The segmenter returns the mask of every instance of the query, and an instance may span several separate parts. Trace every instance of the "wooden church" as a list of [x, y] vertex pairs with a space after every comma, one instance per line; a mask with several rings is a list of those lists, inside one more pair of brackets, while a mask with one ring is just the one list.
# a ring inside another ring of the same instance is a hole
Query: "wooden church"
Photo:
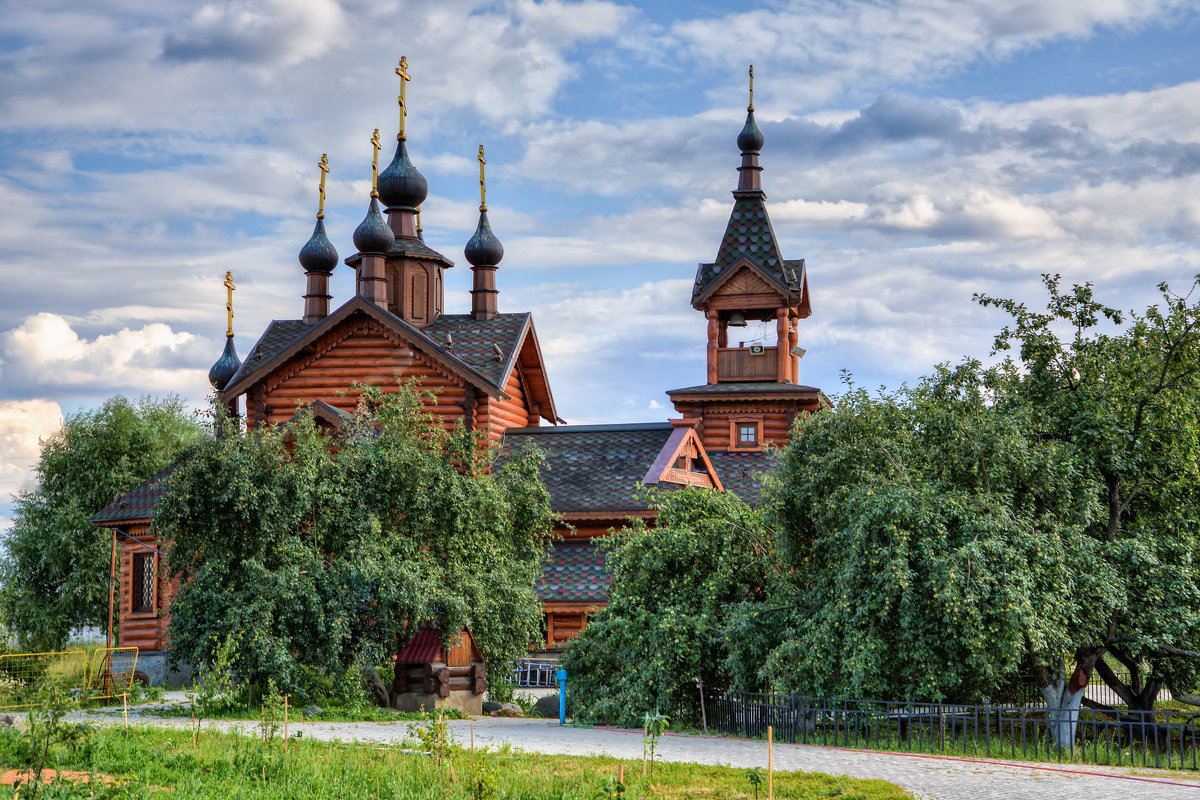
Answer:
[[[714, 261], [699, 264], [690, 302], [708, 321], [706, 381], [698, 385], [668, 390], [678, 418], [638, 424], [566, 425], [558, 414], [531, 313], [499, 311], [497, 272], [504, 250], [487, 217], [483, 148], [479, 152], [481, 195], [478, 225], [463, 253], [473, 273], [470, 313], [445, 314], [443, 275], [455, 262], [424, 243], [418, 210], [428, 194], [427, 182], [409, 158], [404, 130], [406, 65], [402, 59], [400, 128], [392, 163], [376, 174], [367, 214], [352, 236], [357, 251], [343, 262], [356, 273], [356, 295], [332, 310], [328, 279], [340, 260], [326, 233], [323, 218], [325, 159], [321, 162], [321, 201], [313, 234], [298, 255], [307, 281], [301, 318], [272, 321], [242, 363], [234, 350], [231, 311], [225, 351], [209, 373], [219, 400], [251, 426], [284, 423], [308, 407], [320, 424], [336, 430], [349, 416], [359, 400], [352, 383], [395, 387], [397, 379], [418, 378], [422, 387], [437, 390], [426, 409], [440, 424], [482, 431], [500, 447], [495, 469], [503, 469], [505, 457], [531, 442], [544, 451], [548, 467], [543, 477], [563, 527], [545, 565], [539, 588], [544, 607], [546, 650], [556, 650], [585, 627], [589, 615], [605, 605], [609, 578], [594, 539], [638, 516], [653, 522], [654, 513], [637, 495], [639, 485], [696, 486], [734, 492], [750, 503], [757, 502], [758, 475], [766, 465], [765, 444], [785, 444], [795, 417], [829, 404], [819, 389], [799, 384], [797, 324], [811, 314], [805, 261], [783, 259], [767, 211], [758, 156], [765, 140], [754, 119], [752, 84], [745, 125], [736, 140], [742, 159], [731, 215]], [[165, 679], [166, 627], [173, 588], [161, 563], [163, 547], [150, 527], [154, 506], [164, 491], [164, 472], [95, 514], [94, 523], [111, 529], [120, 548], [118, 605], [120, 646], [139, 646], [142, 669], [155, 683]], [[751, 321], [775, 321], [775, 345], [736, 343], [736, 331]]]

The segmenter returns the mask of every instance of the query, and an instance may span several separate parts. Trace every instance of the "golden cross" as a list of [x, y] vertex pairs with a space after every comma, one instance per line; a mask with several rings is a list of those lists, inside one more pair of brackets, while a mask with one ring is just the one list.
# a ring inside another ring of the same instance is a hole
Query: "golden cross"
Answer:
[[406, 107], [405, 94], [406, 83], [411, 80], [407, 70], [407, 64], [406, 57], [402, 57], [395, 72], [402, 80], [400, 94], [398, 98], [400, 110], [400, 121], [399, 132], [396, 140], [401, 141], [406, 139], [405, 130]]
[[747, 110], [751, 112], [754, 111], [753, 98], [753, 79], [754, 81], [753, 65], [750, 65], [749, 70], [749, 104]]
[[327, 154], [323, 154], [318, 165], [321, 172], [321, 177], [319, 187], [319, 208], [317, 216], [318, 219], [323, 219], [325, 215], [323, 209], [326, 196], [325, 185], [326, 174], [329, 172]]
[[371, 143], [373, 148], [372, 169], [372, 188], [371, 197], [378, 197], [377, 183], [378, 179], [378, 157], [381, 147], [379, 129], [375, 129], [371, 138]]
[[234, 289], [236, 288], [233, 282], [231, 271], [227, 271], [223, 285], [227, 288], [227, 301], [226, 305], [227, 313], [227, 336], [230, 337], [234, 336], [232, 325], [233, 318], [232, 299]]
[[480, 186], [481, 198], [480, 211], [483, 212], [487, 211], [484, 166], [486, 163], [484, 152], [484, 146], [480, 144], [477, 158], [480, 165]]
[[421, 223], [421, 216], [420, 209], [418, 206], [416, 213], [416, 231], [418, 235], [418, 238], [420, 238], [423, 231]]

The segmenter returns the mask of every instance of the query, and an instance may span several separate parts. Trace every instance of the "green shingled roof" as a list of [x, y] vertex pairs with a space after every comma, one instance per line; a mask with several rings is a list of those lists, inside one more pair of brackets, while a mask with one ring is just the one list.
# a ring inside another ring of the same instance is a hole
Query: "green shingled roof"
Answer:
[[760, 192], [735, 192], [735, 203], [714, 263], [699, 265], [693, 292], [693, 299], [702, 294], [715, 282], [725, 276], [730, 268], [742, 258], [750, 260], [777, 282], [781, 291], [792, 291], [801, 273], [803, 260], [783, 261], [766, 208], [765, 195]]
[[[453, 344], [447, 351], [456, 359], [473, 368], [497, 385], [503, 380], [507, 365], [521, 343], [520, 336], [530, 316], [529, 312], [501, 314], [490, 320], [477, 321], [469, 314], [443, 315], [421, 331], [446, 352], [445, 336], [450, 334]], [[502, 355], [500, 360], [496, 359], [492, 344], [500, 348]]]
[[766, 470], [771, 466], [773, 457], [770, 453], [758, 451], [753, 452], [712, 451], [707, 454], [725, 490], [737, 495], [742, 501], [752, 506], [757, 506], [761, 491], [761, 479]]
[[607, 567], [604, 553], [590, 542], [573, 542], [561, 541], [554, 544], [543, 567], [543, 574], [537, 586], [540, 599], [544, 602], [553, 601], [587, 602], [592, 601], [606, 601], [611, 577]]
[[157, 504], [166, 493], [169, 483], [166, 479], [175, 471], [176, 466], [172, 465], [120, 496], [113, 502], [91, 517], [90, 522], [98, 523], [123, 522], [150, 518]]
[[550, 494], [552, 510], [559, 513], [574, 511], [606, 511], [623, 512], [648, 509], [646, 503], [634, 494], [673, 430], [671, 423], [664, 423], [547, 427], [510, 429], [505, 432], [502, 452], [496, 468], [502, 469], [505, 457], [530, 444], [534, 444], [544, 453], [546, 461], [541, 476]]

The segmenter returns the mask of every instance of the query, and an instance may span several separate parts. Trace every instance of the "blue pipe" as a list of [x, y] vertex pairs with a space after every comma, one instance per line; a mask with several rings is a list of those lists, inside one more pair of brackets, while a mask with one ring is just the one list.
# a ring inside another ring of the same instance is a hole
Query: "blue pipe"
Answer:
[[556, 674], [556, 680], [559, 686], [560, 701], [559, 706], [559, 719], [560, 725], [565, 724], [566, 718], [566, 691], [567, 671], [561, 667]]

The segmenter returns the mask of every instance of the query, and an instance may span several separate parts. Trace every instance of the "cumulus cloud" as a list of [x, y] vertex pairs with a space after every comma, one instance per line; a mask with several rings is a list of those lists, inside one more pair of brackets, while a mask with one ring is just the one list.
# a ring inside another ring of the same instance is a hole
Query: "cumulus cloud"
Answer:
[[187, 332], [176, 332], [163, 322], [150, 323], [137, 330], [126, 328], [89, 339], [80, 336], [66, 319], [59, 315], [43, 312], [29, 317], [18, 327], [0, 335], [0, 371], [7, 393], [41, 394], [50, 389], [66, 394], [95, 390], [100, 387], [134, 387], [149, 393], [178, 392], [195, 397], [207, 370], [196, 369], [196, 361], [205, 356], [205, 349], [194, 347], [198, 338]]
[[20, 491], [33, 488], [35, 480], [35, 469], [39, 458], [41, 441], [54, 434], [63, 424], [62, 410], [56, 402], [45, 399], [18, 400], [0, 400], [0, 531], [10, 524], [11, 503], [10, 496]]
[[166, 34], [163, 46], [163, 57], [168, 60], [187, 62], [208, 59], [222, 59], [255, 64], [266, 62], [289, 66], [321, 55], [346, 34], [343, 13], [336, 0], [229, 0], [206, 3], [194, 12], [181, 31]]

